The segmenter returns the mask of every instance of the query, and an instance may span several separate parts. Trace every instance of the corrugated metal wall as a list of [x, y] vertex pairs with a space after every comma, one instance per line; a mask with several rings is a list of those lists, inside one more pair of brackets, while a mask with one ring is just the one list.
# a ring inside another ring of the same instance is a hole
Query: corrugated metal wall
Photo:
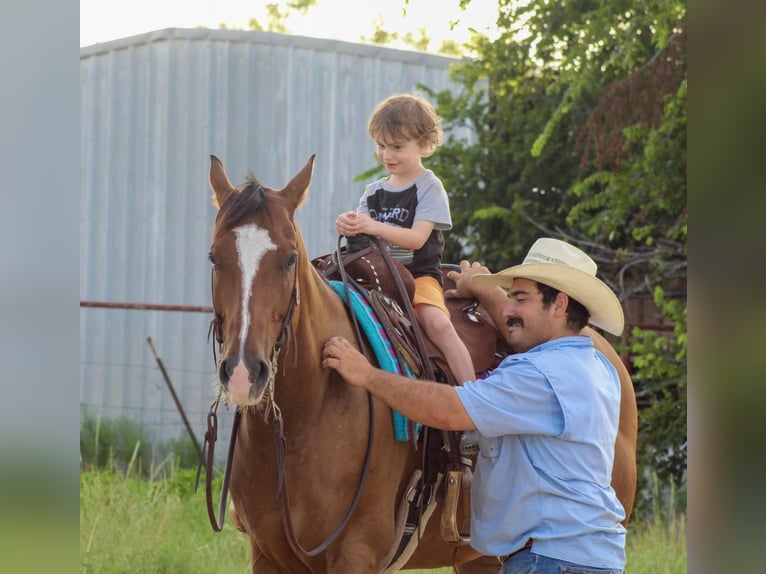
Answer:
[[[168, 29], [81, 49], [81, 137], [80, 300], [185, 305], [209, 305], [209, 236], [214, 217], [207, 180], [211, 152], [221, 158], [234, 184], [240, 183], [249, 168], [266, 185], [280, 189], [314, 153], [318, 154], [309, 199], [296, 216], [312, 257], [331, 251], [335, 245], [334, 220], [338, 212], [354, 208], [364, 185], [352, 179], [375, 165], [374, 147], [366, 133], [367, 116], [378, 101], [395, 92], [414, 91], [420, 83], [437, 90], [451, 87], [446, 70], [453, 59], [359, 44], [259, 32]], [[185, 430], [146, 341], [152, 336], [199, 439], [204, 435], [205, 415], [213, 397], [214, 364], [207, 340], [208, 313], [80, 308], [80, 402], [86, 410], [106, 417], [129, 415], [146, 427], [156, 441], [179, 437]], [[222, 428], [231, 420], [222, 416]]]

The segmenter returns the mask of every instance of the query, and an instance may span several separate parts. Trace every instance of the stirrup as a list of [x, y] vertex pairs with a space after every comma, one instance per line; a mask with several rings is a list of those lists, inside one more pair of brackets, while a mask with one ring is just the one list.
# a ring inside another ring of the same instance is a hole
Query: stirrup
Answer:
[[457, 524], [457, 508], [462, 489], [462, 470], [449, 470], [446, 475], [444, 497], [444, 506], [441, 517], [440, 527], [440, 531], [442, 539], [450, 544], [463, 545], [470, 543], [470, 536], [465, 536], [460, 533]]

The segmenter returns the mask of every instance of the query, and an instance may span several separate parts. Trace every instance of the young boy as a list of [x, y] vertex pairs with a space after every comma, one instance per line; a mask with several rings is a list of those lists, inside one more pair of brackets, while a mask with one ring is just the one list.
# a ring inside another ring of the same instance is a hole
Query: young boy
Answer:
[[408, 268], [415, 279], [415, 291], [413, 303], [419, 323], [427, 336], [443, 353], [458, 383], [475, 380], [475, 375], [470, 354], [451, 323], [445, 302], [439, 267], [443, 250], [442, 231], [452, 228], [448, 198], [442, 182], [422, 164], [422, 158], [429, 157], [442, 142], [441, 119], [427, 100], [417, 95], [396, 94], [379, 103], [373, 111], [368, 124], [368, 133], [376, 144], [376, 155], [389, 175], [367, 185], [357, 210], [341, 213], [336, 220], [336, 231], [347, 238], [361, 234], [374, 235], [388, 243], [391, 254]]

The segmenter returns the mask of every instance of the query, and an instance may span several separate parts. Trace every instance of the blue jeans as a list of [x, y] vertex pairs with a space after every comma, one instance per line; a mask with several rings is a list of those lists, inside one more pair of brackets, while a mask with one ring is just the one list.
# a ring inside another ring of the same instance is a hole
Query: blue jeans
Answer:
[[624, 570], [619, 570], [591, 567], [531, 553], [531, 549], [527, 548], [520, 551], [514, 554], [507, 560], [498, 574], [562, 574], [566, 573], [571, 574], [624, 574]]

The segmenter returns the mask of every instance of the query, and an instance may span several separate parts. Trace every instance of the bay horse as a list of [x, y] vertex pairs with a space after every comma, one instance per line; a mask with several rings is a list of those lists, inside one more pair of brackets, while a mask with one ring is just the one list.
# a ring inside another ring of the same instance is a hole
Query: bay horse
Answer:
[[[213, 325], [219, 345], [218, 380], [226, 400], [238, 409], [230, 479], [230, 521], [250, 537], [253, 574], [370, 573], [386, 572], [398, 541], [395, 527], [397, 507], [422, 459], [410, 442], [396, 441], [390, 408], [362, 390], [345, 383], [336, 371], [321, 368], [321, 349], [327, 339], [338, 334], [355, 341], [355, 331], [344, 304], [311, 263], [294, 214], [306, 199], [313, 171], [314, 155], [281, 191], [262, 186], [251, 174], [238, 188], [232, 185], [219, 158], [212, 156], [209, 180], [217, 212], [209, 255], [212, 266]], [[436, 568], [460, 563], [460, 549], [441, 540], [438, 527], [439, 504], [415, 549], [401, 569]], [[462, 574], [495, 574], [501, 565], [496, 557], [466, 558], [467, 563], [455, 568]]]

